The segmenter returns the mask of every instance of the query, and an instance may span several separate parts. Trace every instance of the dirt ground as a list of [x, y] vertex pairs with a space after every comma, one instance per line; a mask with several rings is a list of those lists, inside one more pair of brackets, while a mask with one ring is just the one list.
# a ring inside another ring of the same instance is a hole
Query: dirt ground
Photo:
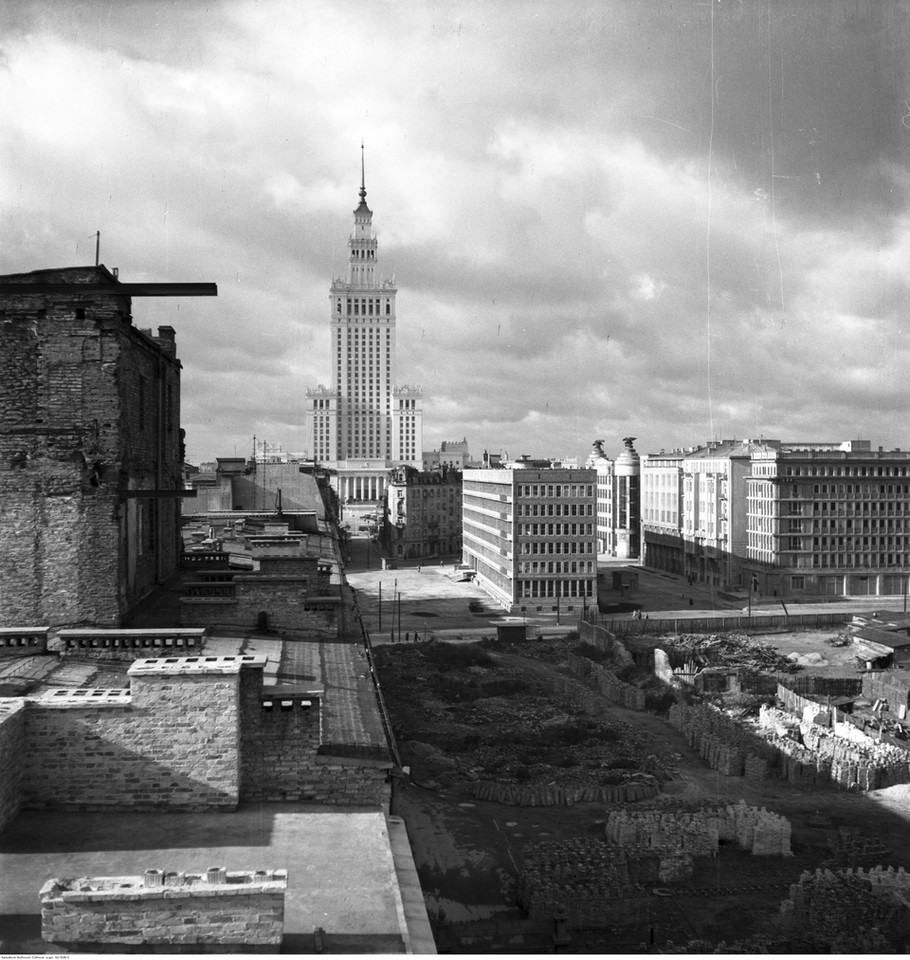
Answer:
[[[610, 953], [640, 951], [651, 937], [657, 945], [698, 939], [728, 943], [762, 933], [802, 871], [820, 866], [910, 866], [910, 785], [862, 794], [831, 789], [803, 790], [782, 781], [753, 782], [712, 771], [661, 714], [620, 709], [605, 701], [598, 722], [585, 727], [578, 715], [547, 692], [543, 675], [560, 670], [565, 649], [578, 641], [568, 640], [524, 646], [522, 652], [488, 649], [492, 662], [437, 662], [423, 655], [424, 646], [388, 646], [377, 652], [379, 673], [403, 757], [412, 773], [395, 792], [393, 811], [405, 817], [430, 915], [442, 948], [454, 952], [535, 952], [552, 949], [551, 931], [524, 920], [515, 898], [523, 850], [529, 843], [580, 836], [603, 837], [607, 804], [582, 802], [570, 807], [523, 807], [476, 800], [470, 787], [474, 779], [560, 783], [577, 776], [612, 779], [634, 774], [648, 757], [660, 758], [661, 797], [682, 801], [747, 802], [787, 817], [792, 826], [792, 858], [756, 857], [723, 847], [717, 858], [698, 860], [693, 878], [654, 897], [651, 911], [632, 927], [575, 935], [573, 950]], [[782, 654], [821, 652], [832, 671], [854, 671], [841, 648], [825, 646], [823, 632], [765, 636]], [[493, 686], [498, 696], [484, 696]]]

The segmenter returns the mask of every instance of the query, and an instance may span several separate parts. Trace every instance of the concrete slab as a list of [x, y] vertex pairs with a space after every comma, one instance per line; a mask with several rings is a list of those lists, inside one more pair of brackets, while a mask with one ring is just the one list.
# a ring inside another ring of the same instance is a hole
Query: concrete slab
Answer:
[[245, 805], [235, 813], [173, 814], [134, 814], [23, 812], [0, 836], [0, 953], [13, 953], [42, 946], [35, 939], [40, 908], [37, 891], [51, 877], [134, 875], [150, 868], [199, 872], [216, 865], [232, 869], [286, 868], [289, 872], [283, 951], [313, 952], [313, 931], [320, 926], [325, 932], [323, 946], [326, 952], [402, 952], [409, 933], [402, 923], [401, 895], [385, 816], [380, 811], [309, 807], [280, 804]]

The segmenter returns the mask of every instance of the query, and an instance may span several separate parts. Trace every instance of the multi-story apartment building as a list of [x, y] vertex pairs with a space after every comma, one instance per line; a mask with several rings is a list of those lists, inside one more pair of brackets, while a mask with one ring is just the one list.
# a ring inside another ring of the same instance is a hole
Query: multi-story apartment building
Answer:
[[624, 449], [615, 462], [607, 457], [603, 448], [603, 441], [595, 441], [592, 451], [585, 464], [586, 468], [594, 469], [597, 477], [597, 551], [600, 556], [635, 560], [639, 559], [641, 536], [640, 511], [640, 458], [634, 447], [634, 438], [624, 438]]
[[906, 594], [910, 569], [910, 451], [871, 449], [870, 441], [849, 441], [842, 444], [787, 444], [752, 455], [751, 472], [746, 479], [748, 560], [744, 568], [763, 594], [896, 595]]
[[159, 326], [156, 334], [132, 326], [131, 296], [215, 295], [215, 284], [126, 284], [103, 266], [43, 270], [0, 277], [0, 563], [0, 621], [7, 625], [119, 625], [124, 614], [176, 570], [181, 550], [179, 501], [182, 491], [183, 440], [180, 425], [180, 369], [172, 326]]
[[422, 462], [422, 388], [396, 384], [396, 285], [394, 277], [385, 279], [378, 272], [378, 240], [372, 229], [372, 212], [367, 204], [363, 170], [359, 204], [354, 211], [354, 228], [348, 242], [348, 265], [346, 278], [334, 278], [330, 287], [331, 385], [307, 389], [306, 414], [307, 442], [312, 458], [335, 472], [334, 483], [342, 502], [378, 501], [384, 496], [387, 474], [392, 465], [406, 464], [419, 468]]
[[747, 557], [746, 519], [747, 503], [745, 482], [754, 453], [773, 448], [780, 441], [723, 440], [709, 442], [704, 446], [646, 456], [642, 462], [642, 554], [644, 564], [684, 575], [693, 581], [719, 588], [737, 586], [742, 583], [742, 566]]
[[440, 471], [420, 472], [406, 465], [392, 470], [388, 483], [386, 508], [382, 534], [384, 544], [391, 558], [409, 558], [432, 557], [462, 553], [462, 520], [461, 516], [462, 476], [460, 471], [446, 468]]
[[717, 441], [704, 447], [646, 456], [642, 464], [643, 563], [719, 587], [746, 587], [770, 596], [813, 595], [891, 595], [904, 593], [910, 568], [910, 451], [872, 451], [870, 441], [823, 442], [749, 441]]
[[511, 610], [544, 599], [564, 598], [582, 604], [596, 599], [597, 555], [595, 470], [550, 468], [547, 461], [525, 459], [509, 463], [506, 468], [466, 470], [463, 475], [463, 562], [477, 572], [478, 581], [495, 599]]

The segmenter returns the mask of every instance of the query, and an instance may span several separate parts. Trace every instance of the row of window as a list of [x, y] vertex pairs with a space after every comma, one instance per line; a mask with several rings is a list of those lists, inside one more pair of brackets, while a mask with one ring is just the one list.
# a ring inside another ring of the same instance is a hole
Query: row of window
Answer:
[[596, 561], [549, 561], [524, 561], [519, 563], [519, 572], [523, 574], [556, 573], [596, 573]]
[[[361, 316], [380, 316], [383, 303], [386, 317], [391, 315], [391, 300], [387, 298], [351, 298], [346, 298], [346, 311], [348, 315]], [[336, 305], [336, 313], [341, 316], [342, 310], [342, 298], [337, 298]]]
[[550, 503], [546, 504], [530, 503], [518, 503], [516, 511], [516, 515], [520, 517], [535, 516], [594, 516], [594, 503]]
[[520, 580], [518, 594], [522, 598], [551, 598], [560, 597], [583, 598], [592, 598], [594, 594], [594, 581], [587, 579], [570, 579], [564, 580], [542, 579]]
[[594, 484], [521, 484], [518, 488], [519, 495], [525, 497], [594, 497]]
[[594, 535], [594, 524], [571, 523], [542, 524], [534, 523], [532, 524], [520, 524], [519, 529], [519, 535], [532, 536], [574, 535], [589, 536]]
[[564, 542], [560, 541], [532, 542], [521, 542], [519, 549], [521, 554], [582, 554], [595, 552], [595, 542], [593, 540], [586, 542], [572, 541]]

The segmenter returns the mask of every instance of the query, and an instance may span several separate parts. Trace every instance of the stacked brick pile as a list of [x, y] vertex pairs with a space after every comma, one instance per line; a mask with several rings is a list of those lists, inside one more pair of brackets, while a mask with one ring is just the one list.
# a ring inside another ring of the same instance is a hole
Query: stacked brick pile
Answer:
[[571, 926], [578, 928], [621, 924], [635, 918], [647, 895], [640, 884], [657, 882], [657, 873], [646, 864], [643, 875], [641, 864], [631, 862], [622, 849], [607, 843], [586, 838], [574, 838], [566, 841], [549, 841], [526, 847], [522, 857], [522, 868], [519, 878], [518, 901], [530, 918], [552, 917], [564, 909]]
[[584, 679], [586, 683], [611, 702], [628, 709], [637, 710], [645, 710], [645, 696], [643, 690], [619, 680], [611, 670], [585, 657], [568, 653], [568, 668], [573, 675]]
[[659, 790], [658, 782], [649, 776], [635, 779], [619, 784], [609, 784], [559, 787], [547, 786], [507, 784], [488, 781], [478, 781], [474, 786], [474, 798], [513, 805], [534, 806], [572, 805], [581, 802], [618, 803], [633, 802], [658, 796]]
[[194, 875], [150, 869], [141, 877], [103, 877], [49, 880], [41, 889], [42, 937], [46, 942], [86, 948], [106, 944], [130, 946], [148, 945], [186, 951], [190, 947], [242, 948], [254, 952], [276, 952], [282, 938], [287, 874], [286, 870], [234, 872], [212, 867], [207, 874]]
[[[838, 736], [828, 728], [803, 721], [798, 725], [801, 742], [771, 733], [770, 742], [787, 758], [783, 768], [791, 781], [802, 783], [826, 779], [843, 787], [857, 786], [865, 791], [910, 781], [910, 753], [900, 748], [865, 737], [859, 742], [855, 740], [855, 734], [849, 739]], [[763, 706], [760, 712], [760, 724], [763, 730], [775, 731], [788, 721], [788, 716], [775, 708]]]
[[790, 886], [790, 897], [781, 904], [780, 919], [783, 929], [831, 945], [831, 952], [856, 952], [873, 932], [897, 947], [907, 939], [907, 915], [910, 898], [910, 877], [902, 869], [878, 867], [870, 871], [848, 869], [835, 871], [824, 869], [803, 873], [798, 883]]
[[720, 710], [709, 705], [687, 706], [683, 704], [673, 704], [669, 712], [670, 723], [684, 734], [690, 746], [697, 749], [701, 757], [707, 761], [711, 767], [726, 775], [741, 776], [746, 772], [746, 758], [752, 754], [766, 761], [765, 772], [773, 766], [774, 754], [764, 742], [739, 725]]
[[638, 811], [623, 810], [610, 812], [605, 829], [607, 839], [624, 847], [630, 847], [643, 851], [653, 848], [674, 849], [688, 856], [717, 856], [720, 840], [732, 842], [740, 849], [759, 855], [791, 856], [791, 825], [785, 818], [762, 809], [742, 803], [724, 806], [706, 805], [699, 810], [670, 812], [662, 810]]

